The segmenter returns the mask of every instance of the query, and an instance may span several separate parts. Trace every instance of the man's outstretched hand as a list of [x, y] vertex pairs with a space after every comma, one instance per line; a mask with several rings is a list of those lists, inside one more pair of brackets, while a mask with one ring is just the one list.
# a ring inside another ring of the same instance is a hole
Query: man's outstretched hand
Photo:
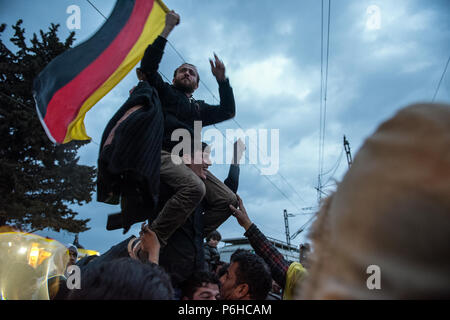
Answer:
[[212, 74], [214, 75], [217, 81], [223, 81], [226, 79], [225, 74], [225, 67], [222, 61], [218, 58], [216, 54], [214, 52], [214, 61], [211, 59], [209, 59], [211, 67]]
[[148, 260], [153, 263], [158, 264], [159, 262], [160, 243], [158, 239], [156, 234], [144, 223], [141, 226], [140, 236], [141, 244], [141, 248], [143, 251], [148, 253]]
[[229, 205], [230, 209], [233, 211], [233, 215], [237, 220], [240, 225], [246, 230], [253, 224], [249, 217], [243, 204], [243, 202], [241, 198], [237, 195], [236, 194], [238, 201], [238, 208], [236, 208], [232, 205]]

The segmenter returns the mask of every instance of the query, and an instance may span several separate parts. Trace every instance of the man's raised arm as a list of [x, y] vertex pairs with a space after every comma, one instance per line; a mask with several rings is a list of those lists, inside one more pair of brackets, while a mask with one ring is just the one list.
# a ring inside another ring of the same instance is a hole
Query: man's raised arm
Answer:
[[233, 91], [225, 74], [225, 67], [222, 61], [214, 54], [215, 61], [210, 59], [211, 71], [215, 77], [219, 85], [220, 105], [216, 106], [212, 106], [205, 103], [202, 104], [200, 109], [203, 126], [214, 124], [233, 118], [235, 115], [235, 103]]
[[153, 86], [158, 89], [164, 82], [161, 77], [158, 73], [159, 64], [161, 61], [165, 46], [169, 35], [175, 27], [180, 21], [180, 16], [172, 10], [166, 14], [165, 25], [163, 30], [160, 35], [156, 38], [154, 42], [148, 46], [145, 52], [142, 60], [140, 69], [145, 75], [147, 81]]
[[175, 26], [179, 24], [180, 22], [180, 16], [172, 10], [166, 14], [165, 27], [161, 33], [160, 36], [166, 39], [167, 39], [170, 33], [171, 33]]

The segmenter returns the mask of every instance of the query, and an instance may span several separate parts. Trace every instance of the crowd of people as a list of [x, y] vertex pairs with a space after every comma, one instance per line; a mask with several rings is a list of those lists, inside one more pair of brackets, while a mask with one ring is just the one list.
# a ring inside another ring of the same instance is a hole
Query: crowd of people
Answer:
[[[218, 57], [211, 61], [211, 70], [219, 85], [220, 105], [214, 106], [192, 98], [200, 79], [195, 66], [185, 63], [175, 70], [172, 84], [164, 82], [158, 71], [168, 36], [181, 19], [172, 11], [167, 14], [164, 30], [148, 48], [137, 71], [139, 83], [131, 92], [128, 100], [113, 117], [104, 131], [99, 155], [98, 200], [109, 204], [120, 204], [122, 212], [109, 215], [107, 229], [123, 229], [125, 234], [134, 223], [142, 223], [139, 235], [129, 237], [99, 256], [91, 256], [76, 260], [76, 248], [68, 248], [71, 255], [69, 265], [79, 266], [82, 275], [80, 289], [66, 289], [63, 282], [71, 273], [64, 274], [56, 287], [53, 282], [48, 284], [52, 289], [51, 299], [87, 300], [113, 299], [192, 300], [390, 299], [405, 298], [450, 298], [450, 132], [450, 106], [436, 104], [418, 104], [404, 108], [384, 123], [364, 143], [336, 191], [322, 202], [310, 235], [311, 245], [302, 246], [298, 261], [288, 261], [265, 236], [251, 219], [238, 193], [240, 160], [246, 146], [240, 140], [235, 143], [233, 158], [227, 178], [223, 183], [207, 170], [211, 165], [209, 145], [195, 139], [194, 121], [201, 121], [204, 127], [235, 117], [235, 104], [232, 89], [225, 75], [225, 67]], [[234, 217], [253, 250], [236, 250], [228, 261], [222, 261], [217, 247], [222, 237], [216, 229], [230, 217]], [[192, 140], [185, 148], [174, 150], [173, 131], [185, 128]], [[370, 286], [372, 266], [378, 271], [377, 286]]]

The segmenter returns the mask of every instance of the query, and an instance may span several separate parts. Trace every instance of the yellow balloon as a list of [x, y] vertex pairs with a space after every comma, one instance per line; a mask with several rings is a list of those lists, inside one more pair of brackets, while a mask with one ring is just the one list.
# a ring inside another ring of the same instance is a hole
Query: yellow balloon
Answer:
[[69, 259], [69, 255], [67, 247], [55, 240], [46, 238], [33, 234], [18, 232], [8, 232], [4, 233], [0, 233], [0, 299], [5, 300], [49, 300], [50, 296], [48, 287], [47, 280], [52, 277], [64, 276], [64, 272]]

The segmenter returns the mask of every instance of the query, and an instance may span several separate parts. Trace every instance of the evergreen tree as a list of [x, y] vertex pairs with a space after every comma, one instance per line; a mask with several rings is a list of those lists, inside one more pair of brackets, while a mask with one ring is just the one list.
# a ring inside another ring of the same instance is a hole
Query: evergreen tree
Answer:
[[81, 205], [91, 201], [95, 185], [96, 168], [78, 164], [77, 150], [88, 142], [73, 142], [62, 145], [53, 144], [48, 138], [39, 120], [32, 95], [33, 80], [52, 59], [71, 47], [75, 34], [71, 33], [64, 43], [57, 37], [58, 25], [51, 24], [47, 32], [40, 31], [40, 39], [34, 34], [29, 47], [25, 40], [25, 30], [21, 28], [22, 21], [20, 19], [13, 27], [15, 33], [11, 40], [17, 51], [9, 50], [2, 41], [1, 36], [5, 29], [4, 23], [0, 28], [0, 194], [0, 217], [9, 224], [15, 224], [25, 231], [35, 231], [47, 228], [56, 231], [64, 230], [75, 234], [88, 230], [87, 223], [90, 219], [82, 220], [76, 218], [77, 213], [68, 207], [71, 203]]

